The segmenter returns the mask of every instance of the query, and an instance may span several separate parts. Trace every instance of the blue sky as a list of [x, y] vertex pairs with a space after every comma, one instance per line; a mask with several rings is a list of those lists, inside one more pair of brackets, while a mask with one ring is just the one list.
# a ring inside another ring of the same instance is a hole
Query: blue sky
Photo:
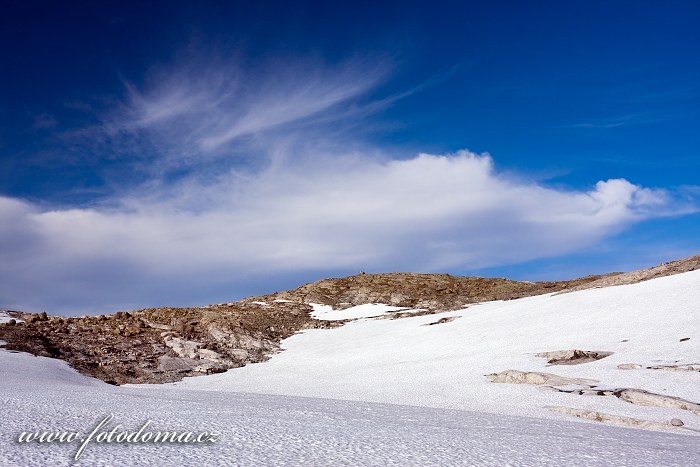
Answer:
[[700, 252], [700, 3], [693, 1], [647, 2], [643, 1], [323, 2], [26, 2], [4, 2], [0, 27], [0, 308], [40, 310], [66, 314], [97, 313], [148, 306], [208, 304], [285, 289], [316, 279], [365, 272], [409, 271], [502, 276], [518, 279], [557, 279], [647, 266]]

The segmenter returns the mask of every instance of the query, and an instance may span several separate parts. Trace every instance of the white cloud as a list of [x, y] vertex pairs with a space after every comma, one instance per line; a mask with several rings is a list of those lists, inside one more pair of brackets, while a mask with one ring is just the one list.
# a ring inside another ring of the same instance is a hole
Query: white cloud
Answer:
[[389, 150], [363, 141], [364, 117], [412, 92], [369, 99], [389, 67], [354, 60], [332, 67], [309, 61], [253, 65], [196, 54], [173, 65], [152, 70], [143, 85], [126, 84], [126, 94], [109, 108], [95, 113], [99, 124], [63, 135], [67, 144], [91, 158], [106, 157], [119, 174], [140, 172], [141, 185], [107, 177], [112, 193], [90, 208], [51, 207], [0, 196], [0, 308], [44, 308], [50, 311], [103, 311], [149, 305], [206, 303], [239, 295], [238, 284], [265, 283], [256, 290], [269, 293], [267, 284], [278, 283], [287, 287], [340, 271], [441, 271], [488, 267], [579, 251], [643, 219], [691, 212], [698, 203], [691, 186], [674, 193], [643, 188], [622, 180], [600, 181], [590, 190], [559, 189], [497, 173], [489, 156], [466, 152], [444, 155], [422, 154], [400, 161]]
[[191, 178], [177, 185], [112, 201], [108, 208], [47, 210], [28, 202], [0, 197], [0, 224], [12, 227], [3, 231], [0, 254], [0, 297], [13, 297], [9, 303], [48, 308], [59, 302], [82, 310], [88, 305], [115, 306], [167, 302], [169, 286], [194, 295], [207, 283], [235, 282], [243, 277], [262, 278], [272, 274], [297, 274], [304, 271], [365, 270], [445, 271], [454, 268], [493, 266], [576, 251], [643, 219], [689, 212], [689, 205], [679, 205], [668, 192], [638, 187], [624, 180], [607, 180], [586, 191], [555, 189], [533, 183], [512, 180], [495, 172], [490, 156], [461, 152], [450, 155], [420, 155], [411, 159], [386, 161], [341, 154], [274, 166], [243, 178], [232, 172], [206, 184]]

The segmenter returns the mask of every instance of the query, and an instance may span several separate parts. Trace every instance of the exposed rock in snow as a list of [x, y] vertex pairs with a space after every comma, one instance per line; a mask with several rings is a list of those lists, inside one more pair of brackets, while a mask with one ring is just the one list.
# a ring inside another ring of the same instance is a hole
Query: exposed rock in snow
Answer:
[[502, 372], [486, 375], [489, 380], [495, 383], [528, 384], [543, 386], [561, 392], [580, 395], [613, 396], [630, 403], [644, 406], [673, 408], [690, 411], [700, 416], [700, 405], [682, 398], [654, 393], [646, 390], [629, 388], [619, 389], [602, 389], [598, 386], [599, 382], [591, 379], [562, 377], [548, 373], [526, 372], [515, 370], [507, 370]]
[[613, 354], [613, 352], [599, 351], [588, 351], [573, 349], [571, 350], [567, 350], [544, 352], [540, 352], [535, 356], [546, 358], [548, 359], [547, 363], [551, 365], [575, 365], [599, 360]]
[[604, 287], [633, 284], [661, 277], [694, 271], [700, 269], [700, 255], [695, 255], [684, 259], [672, 261], [648, 268], [625, 273], [608, 274], [590, 282], [573, 286], [563, 292], [569, 292], [589, 288]]
[[700, 404], [689, 401], [681, 398], [653, 393], [645, 390], [637, 389], [623, 389], [613, 391], [614, 395], [627, 402], [639, 405], [655, 407], [665, 407], [691, 411], [697, 415], [700, 415]]
[[453, 321], [459, 318], [459, 316], [451, 316], [449, 317], [445, 317], [441, 318], [436, 321], [432, 322], [426, 324], [426, 326], [430, 326], [440, 324], [448, 323]]
[[700, 363], [694, 363], [690, 364], [663, 365], [648, 366], [647, 369], [668, 371], [677, 372], [700, 372]]
[[[646, 420], [630, 417], [604, 413], [596, 411], [559, 406], [548, 406], [547, 409], [551, 411], [576, 416], [574, 417], [590, 420], [617, 425], [640, 428], [663, 430], [668, 430], [674, 427], [679, 427], [683, 425], [682, 421], [673, 418], [669, 423], [663, 423]], [[678, 420], [680, 424], [674, 423], [673, 420]]]
[[651, 365], [645, 366], [635, 363], [626, 363], [624, 364], [620, 364], [616, 367], [622, 369], [641, 369], [643, 368], [651, 370], [658, 370], [674, 372], [700, 372], [700, 363], [679, 364]]
[[538, 385], [547, 385], [552, 387], [569, 386], [578, 386], [593, 387], [599, 382], [591, 379], [577, 378], [571, 378], [563, 377], [548, 373], [532, 372], [526, 372], [515, 370], [508, 370], [498, 373], [494, 373], [486, 376], [489, 380], [495, 383], [527, 384]]
[[619, 369], [629, 370], [642, 368], [642, 365], [637, 364], [633, 363], [625, 363], [623, 364], [618, 364], [617, 367]]

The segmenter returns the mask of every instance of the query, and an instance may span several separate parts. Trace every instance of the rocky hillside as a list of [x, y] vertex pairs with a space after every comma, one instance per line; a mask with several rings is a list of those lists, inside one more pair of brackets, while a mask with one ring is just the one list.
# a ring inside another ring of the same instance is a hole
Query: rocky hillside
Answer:
[[[421, 313], [431, 313], [459, 308], [471, 303], [494, 300], [508, 300], [545, 293], [564, 292], [583, 288], [637, 282], [655, 277], [693, 270], [700, 267], [700, 255], [632, 273], [594, 276], [568, 281], [540, 282], [520, 282], [497, 278], [460, 277], [443, 274], [415, 274], [411, 273], [363, 274], [342, 278], [321, 280], [293, 290], [245, 299], [239, 302], [192, 308], [160, 308], [78, 318], [50, 317], [45, 314], [7, 312], [14, 319], [0, 325], [0, 339], [5, 341], [6, 349], [63, 359], [82, 372], [114, 384], [135, 383], [156, 383], [176, 381], [184, 377], [218, 372], [267, 359], [280, 348], [280, 341], [303, 329], [337, 326], [344, 323], [317, 320], [311, 317], [309, 303], [319, 303], [341, 308], [368, 303], [383, 303], [411, 309], [422, 309]], [[398, 312], [392, 315], [397, 318], [411, 314]]]
[[601, 279], [605, 276], [591, 276], [570, 281], [536, 282], [521, 282], [498, 278], [463, 277], [444, 274], [390, 273], [386, 274], [364, 274], [334, 279], [326, 279], [311, 283], [292, 290], [244, 300], [244, 302], [258, 301], [285, 300], [304, 303], [317, 303], [334, 306], [337, 310], [367, 303], [380, 303], [409, 308], [420, 308], [432, 311], [457, 309], [471, 303], [496, 300], [509, 300], [529, 296], [566, 290], [575, 287], [584, 286]]
[[680, 260], [672, 261], [648, 268], [625, 273], [621, 273], [605, 275], [594, 281], [568, 288], [567, 291], [572, 291], [595, 287], [604, 287], [631, 284], [666, 276], [688, 272], [700, 269], [700, 255], [696, 255]]
[[270, 305], [237, 302], [196, 308], [161, 308], [77, 318], [50, 317], [45, 314], [7, 313], [17, 319], [0, 326], [0, 339], [6, 341], [6, 348], [65, 360], [80, 371], [113, 384], [136, 383], [155, 383], [176, 381], [188, 376], [214, 373], [264, 360], [279, 349], [279, 342], [299, 330], [338, 325], [310, 318], [311, 306], [301, 303], [277, 302]]

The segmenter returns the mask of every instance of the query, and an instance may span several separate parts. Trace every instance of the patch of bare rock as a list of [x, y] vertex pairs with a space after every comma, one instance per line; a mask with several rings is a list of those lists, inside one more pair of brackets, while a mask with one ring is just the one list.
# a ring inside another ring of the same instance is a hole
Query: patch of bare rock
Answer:
[[589, 362], [596, 361], [609, 356], [613, 354], [613, 352], [601, 351], [587, 351], [575, 349], [570, 350], [563, 350], [559, 351], [543, 352], [536, 354], [537, 357], [542, 357], [548, 359], [547, 363], [550, 365], [576, 365]]
[[663, 423], [651, 421], [630, 417], [623, 416], [588, 410], [559, 406], [549, 406], [545, 409], [555, 412], [571, 415], [579, 418], [617, 425], [639, 428], [654, 429], [666, 429], [684, 426], [683, 422], [679, 419], [675, 418], [667, 423]]
[[668, 262], [652, 267], [624, 273], [613, 273], [601, 276], [596, 280], [581, 284], [576, 285], [566, 289], [565, 292], [569, 292], [583, 289], [632, 284], [661, 277], [688, 272], [700, 269], [700, 254], [683, 259]]
[[613, 395], [627, 402], [638, 405], [647, 406], [673, 408], [690, 411], [697, 415], [700, 415], [700, 404], [695, 403], [678, 397], [656, 394], [645, 390], [637, 389], [616, 389], [611, 391], [602, 391], [607, 395]]
[[404, 311], [400, 310], [390, 312], [376, 318], [377, 319], [397, 319], [413, 317], [429, 315], [440, 313], [440, 311], [436, 310], [416, 309], [418, 310], [408, 310]]
[[445, 317], [441, 318], [436, 321], [425, 324], [425, 326], [431, 326], [435, 325], [448, 323], [453, 321], [460, 317], [457, 316], [452, 316], [448, 317]]
[[580, 378], [571, 378], [555, 375], [550, 373], [534, 372], [527, 372], [516, 370], [506, 370], [502, 372], [486, 375], [487, 379], [495, 383], [525, 384], [540, 385], [546, 385], [555, 388], [559, 387], [578, 386], [592, 387], [599, 382], [596, 380]]
[[617, 365], [617, 369], [632, 370], [645, 368], [643, 369], [657, 370], [677, 372], [700, 372], [700, 363], [684, 364], [655, 365], [651, 365], [645, 366], [640, 364], [634, 363], [625, 363]]
[[507, 370], [502, 372], [485, 375], [489, 380], [495, 383], [528, 384], [542, 386], [555, 391], [581, 395], [606, 396], [613, 396], [629, 403], [644, 406], [672, 408], [689, 411], [700, 416], [700, 404], [677, 397], [653, 393], [642, 389], [627, 388], [605, 389], [598, 387], [598, 381], [589, 379], [564, 377], [548, 373], [532, 372], [527, 372], [516, 370]]

